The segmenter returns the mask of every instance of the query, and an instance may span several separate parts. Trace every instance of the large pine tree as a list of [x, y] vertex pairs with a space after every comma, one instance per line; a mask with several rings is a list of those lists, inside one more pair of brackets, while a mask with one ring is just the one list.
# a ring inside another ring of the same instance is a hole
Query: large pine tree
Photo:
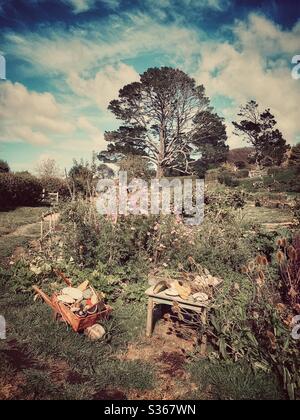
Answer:
[[107, 150], [99, 154], [99, 159], [105, 161], [117, 161], [127, 155], [139, 155], [148, 159], [156, 169], [156, 173], [159, 178], [167, 173], [188, 174], [194, 173], [197, 169], [196, 163], [201, 161], [205, 164], [226, 159], [227, 147], [225, 143], [227, 138], [223, 120], [215, 113], [210, 105], [203, 86], [197, 86], [194, 80], [180, 70], [167, 67], [161, 68], [150, 68], [140, 76], [140, 81], [124, 86], [119, 93], [119, 98], [110, 102], [109, 108], [122, 123], [117, 130], [106, 132], [104, 137], [109, 144]]

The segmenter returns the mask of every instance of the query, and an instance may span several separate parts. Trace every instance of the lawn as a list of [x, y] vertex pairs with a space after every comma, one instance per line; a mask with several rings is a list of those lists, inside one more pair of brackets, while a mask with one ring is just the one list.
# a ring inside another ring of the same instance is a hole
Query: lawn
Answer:
[[47, 212], [48, 208], [46, 207], [22, 207], [8, 211], [0, 211], [0, 264], [14, 252], [17, 247], [26, 247], [28, 241], [39, 237], [40, 230], [39, 223], [41, 217], [43, 213]]
[[244, 207], [243, 212], [245, 219], [251, 222], [259, 224], [272, 223], [276, 224], [277, 223], [286, 223], [292, 221], [292, 215], [290, 211], [286, 209], [260, 207], [256, 207], [252, 204], [248, 204]]
[[0, 211], [0, 237], [11, 233], [21, 226], [38, 222], [43, 214], [49, 209], [46, 207], [21, 207], [8, 211]]

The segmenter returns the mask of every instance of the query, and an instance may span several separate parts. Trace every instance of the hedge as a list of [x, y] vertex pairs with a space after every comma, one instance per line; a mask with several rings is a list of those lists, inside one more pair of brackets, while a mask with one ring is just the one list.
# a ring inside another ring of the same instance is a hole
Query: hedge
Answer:
[[42, 187], [45, 189], [46, 193], [59, 193], [59, 198], [65, 200], [70, 198], [70, 193], [67, 184], [65, 180], [57, 177], [44, 177], [42, 178], [41, 179]]
[[39, 204], [42, 196], [42, 190], [43, 188], [41, 182], [35, 177], [29, 174], [22, 174], [4, 173], [0, 173], [0, 208], [4, 209], [19, 206], [33, 206]]

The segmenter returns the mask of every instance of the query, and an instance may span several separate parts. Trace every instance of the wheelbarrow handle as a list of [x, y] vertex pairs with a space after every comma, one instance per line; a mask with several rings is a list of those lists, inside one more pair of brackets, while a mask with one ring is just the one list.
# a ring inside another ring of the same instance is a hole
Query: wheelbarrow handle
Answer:
[[33, 288], [36, 293], [41, 296], [46, 303], [53, 308], [54, 306], [53, 307], [53, 302], [51, 300], [49, 296], [36, 286], [34, 284]]
[[66, 277], [64, 273], [56, 269], [54, 271], [56, 275], [60, 277], [64, 280], [67, 285], [71, 287], [72, 285], [72, 284], [71, 280], [67, 277]]

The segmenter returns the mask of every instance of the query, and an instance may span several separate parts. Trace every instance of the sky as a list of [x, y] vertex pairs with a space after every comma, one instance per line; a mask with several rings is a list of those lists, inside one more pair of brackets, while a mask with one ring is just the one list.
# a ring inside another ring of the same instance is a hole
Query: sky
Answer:
[[107, 109], [110, 100], [117, 98], [119, 89], [126, 84], [139, 80], [139, 74], [151, 67], [171, 66], [183, 70], [206, 88], [206, 92], [219, 115], [224, 117], [227, 125], [228, 143], [231, 148], [246, 146], [233, 132], [231, 121], [235, 120], [239, 107], [251, 99], [256, 99], [262, 109], [269, 108], [278, 120], [278, 126], [289, 144], [300, 142], [300, 120], [299, 115], [300, 81], [292, 78], [292, 57], [300, 54], [300, 0], [136, 0], [0, 0], [0, 53], [6, 59], [6, 80], [0, 80], [0, 159], [7, 160], [13, 170], [34, 170], [39, 162], [47, 158], [55, 158], [61, 169], [71, 167], [73, 158], [90, 158], [93, 150], [97, 152], [106, 148], [104, 132], [115, 128], [120, 124]]

